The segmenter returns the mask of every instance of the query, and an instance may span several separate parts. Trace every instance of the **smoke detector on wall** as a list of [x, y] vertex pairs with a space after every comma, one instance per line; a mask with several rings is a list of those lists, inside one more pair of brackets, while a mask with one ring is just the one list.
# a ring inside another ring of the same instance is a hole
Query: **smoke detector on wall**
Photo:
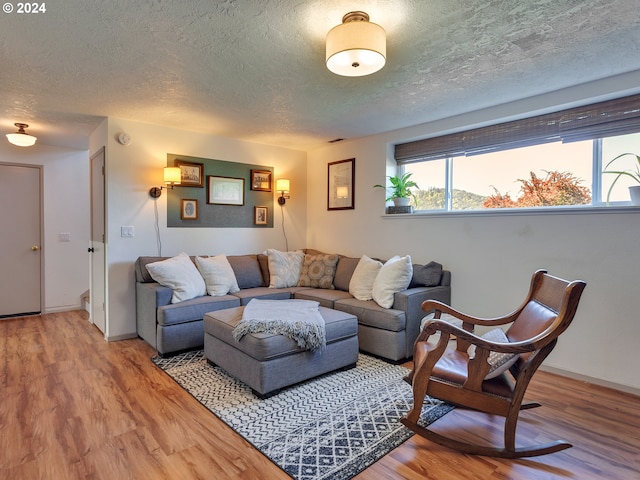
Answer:
[[127, 134], [123, 132], [118, 135], [118, 142], [125, 146], [130, 144], [131, 142], [131, 137]]

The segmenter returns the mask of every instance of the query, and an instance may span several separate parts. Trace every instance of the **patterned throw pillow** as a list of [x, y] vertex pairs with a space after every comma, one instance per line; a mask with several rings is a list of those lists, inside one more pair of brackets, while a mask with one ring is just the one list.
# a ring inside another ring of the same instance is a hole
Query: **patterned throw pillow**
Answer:
[[[516, 354], [503, 353], [491, 351], [487, 361], [491, 367], [489, 372], [485, 377], [485, 379], [495, 378], [510, 368], [518, 359], [518, 355]], [[483, 339], [494, 342], [501, 343], [509, 343], [507, 336], [501, 328], [494, 328], [481, 336]], [[467, 351], [470, 359], [474, 358], [476, 347], [475, 345], [471, 345]]]
[[297, 251], [283, 252], [273, 249], [268, 249], [266, 253], [268, 257], [268, 262], [270, 277], [269, 288], [284, 288], [296, 286], [298, 283], [305, 255], [302, 251]]
[[314, 255], [306, 254], [299, 279], [298, 286], [328, 289], [335, 289], [333, 282], [339, 257], [337, 254], [322, 254]]

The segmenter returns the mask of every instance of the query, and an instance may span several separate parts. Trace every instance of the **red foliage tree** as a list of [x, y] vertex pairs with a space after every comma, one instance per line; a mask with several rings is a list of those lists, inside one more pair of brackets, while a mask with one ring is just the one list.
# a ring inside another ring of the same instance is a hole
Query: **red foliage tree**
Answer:
[[530, 172], [530, 179], [518, 179], [522, 184], [521, 190], [522, 194], [516, 201], [512, 200], [508, 194], [504, 195], [494, 188], [495, 194], [487, 198], [483, 204], [484, 208], [500, 208], [553, 206], [590, 204], [591, 200], [589, 189], [578, 184], [582, 181], [569, 172], [550, 171], [545, 178], [538, 178], [534, 172]]

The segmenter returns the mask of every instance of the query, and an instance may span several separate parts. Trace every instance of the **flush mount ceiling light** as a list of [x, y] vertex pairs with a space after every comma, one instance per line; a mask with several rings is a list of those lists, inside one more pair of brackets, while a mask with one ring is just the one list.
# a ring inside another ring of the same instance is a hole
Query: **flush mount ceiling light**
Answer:
[[36, 143], [37, 137], [33, 136], [26, 133], [25, 128], [28, 128], [29, 124], [19, 123], [13, 124], [18, 128], [18, 132], [14, 133], [6, 134], [8, 141], [12, 144], [17, 146], [24, 147], [32, 146]]
[[326, 39], [326, 65], [329, 70], [339, 75], [352, 77], [369, 75], [382, 69], [386, 61], [386, 34], [382, 27], [374, 23], [369, 22], [369, 15], [361, 11], [355, 11], [345, 14], [342, 20], [342, 24], [335, 27], [328, 32]]

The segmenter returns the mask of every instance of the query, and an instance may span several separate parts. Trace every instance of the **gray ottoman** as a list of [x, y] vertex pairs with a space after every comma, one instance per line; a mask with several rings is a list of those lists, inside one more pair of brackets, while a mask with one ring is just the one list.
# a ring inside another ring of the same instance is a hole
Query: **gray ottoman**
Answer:
[[257, 396], [264, 397], [274, 394], [280, 389], [334, 370], [354, 367], [358, 357], [357, 318], [353, 315], [319, 306], [320, 313], [326, 324], [326, 345], [324, 349], [312, 352], [299, 347], [295, 341], [279, 334], [259, 333], [247, 334], [238, 343], [233, 339], [232, 331], [241, 319], [244, 306], [206, 313], [204, 317], [204, 353], [209, 362], [219, 366], [233, 376], [250, 386]]

